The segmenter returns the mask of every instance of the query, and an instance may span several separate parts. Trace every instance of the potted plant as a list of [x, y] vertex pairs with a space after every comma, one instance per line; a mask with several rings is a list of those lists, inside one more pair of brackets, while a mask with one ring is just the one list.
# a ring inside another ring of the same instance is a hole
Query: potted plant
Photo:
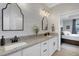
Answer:
[[37, 37], [39, 30], [38, 26], [33, 26], [33, 31], [36, 35], [36, 37]]

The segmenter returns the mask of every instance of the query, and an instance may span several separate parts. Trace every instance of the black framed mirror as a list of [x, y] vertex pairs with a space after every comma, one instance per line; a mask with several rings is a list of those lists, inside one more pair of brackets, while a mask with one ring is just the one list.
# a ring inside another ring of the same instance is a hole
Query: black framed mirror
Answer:
[[7, 3], [6, 5], [2, 10], [2, 31], [23, 31], [24, 29], [24, 16], [21, 9], [17, 3]]
[[48, 30], [48, 21], [46, 16], [45, 15], [42, 19], [42, 30]]

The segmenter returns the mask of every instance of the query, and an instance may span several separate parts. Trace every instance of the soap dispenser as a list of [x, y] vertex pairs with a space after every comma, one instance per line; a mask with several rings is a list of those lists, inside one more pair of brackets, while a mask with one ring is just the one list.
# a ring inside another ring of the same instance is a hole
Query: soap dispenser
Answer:
[[2, 36], [1, 41], [1, 46], [4, 46], [5, 44], [5, 40], [4, 36]]

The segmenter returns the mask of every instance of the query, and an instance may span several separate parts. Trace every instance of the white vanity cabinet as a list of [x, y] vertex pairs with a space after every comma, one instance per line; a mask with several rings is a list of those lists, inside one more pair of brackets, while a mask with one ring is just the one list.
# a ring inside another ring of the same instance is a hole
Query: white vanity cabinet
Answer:
[[57, 38], [51, 38], [53, 39], [49, 39], [49, 55], [52, 55], [57, 49]]
[[41, 42], [38, 44], [34, 45], [30, 47], [28, 47], [20, 51], [18, 51], [7, 56], [51, 56], [57, 49], [58, 44], [58, 40], [57, 37], [53, 37], [55, 38], [52, 38], [48, 40]]
[[31, 47], [29, 47], [23, 50], [23, 56], [40, 56], [40, 48], [41, 50], [40, 45], [41, 44], [37, 44]]
[[8, 56], [22, 56], [22, 51], [18, 51], [16, 52], [15, 52], [11, 54], [7, 55]]

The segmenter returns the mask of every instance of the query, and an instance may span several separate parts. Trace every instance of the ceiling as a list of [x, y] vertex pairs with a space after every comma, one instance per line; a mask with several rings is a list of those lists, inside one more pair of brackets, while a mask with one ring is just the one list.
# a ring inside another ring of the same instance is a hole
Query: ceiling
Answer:
[[50, 8], [54, 7], [62, 3], [46, 3], [45, 5]]

